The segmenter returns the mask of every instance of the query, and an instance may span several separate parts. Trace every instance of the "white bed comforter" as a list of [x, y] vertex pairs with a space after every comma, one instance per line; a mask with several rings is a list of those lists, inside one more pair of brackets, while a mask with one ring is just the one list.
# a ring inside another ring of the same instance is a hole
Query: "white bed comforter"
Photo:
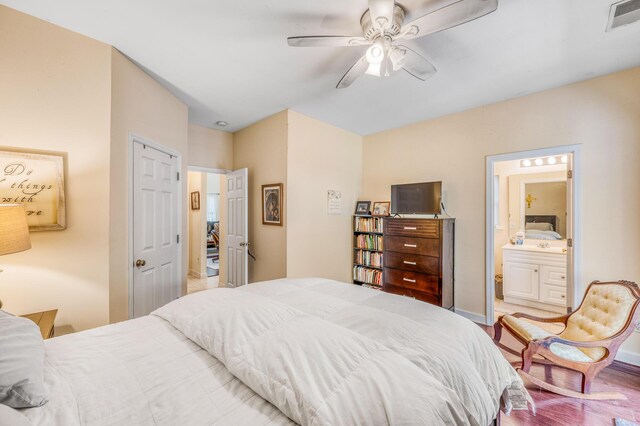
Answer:
[[305, 425], [410, 424], [488, 425], [498, 414], [500, 397], [509, 408], [507, 386], [522, 386], [521, 379], [484, 332], [472, 322], [443, 309], [410, 299], [323, 279], [287, 279], [260, 283], [236, 289], [221, 289], [193, 294], [177, 300], [154, 312], [223, 363], [232, 374], [294, 421]]
[[52, 339], [45, 341], [45, 382], [49, 390], [48, 402], [44, 406], [20, 410], [34, 426], [177, 426], [225, 426], [236, 425], [277, 426], [294, 424], [286, 416], [229, 373], [225, 366], [200, 347], [188, 339], [166, 321], [156, 316], [146, 316], [140, 318]]

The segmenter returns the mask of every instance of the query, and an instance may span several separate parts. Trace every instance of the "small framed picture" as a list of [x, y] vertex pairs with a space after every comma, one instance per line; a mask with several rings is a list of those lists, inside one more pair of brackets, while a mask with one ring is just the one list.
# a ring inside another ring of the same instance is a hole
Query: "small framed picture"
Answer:
[[263, 206], [262, 213], [262, 223], [265, 225], [283, 226], [282, 217], [282, 199], [283, 183], [276, 184], [262, 185], [262, 202]]
[[199, 210], [200, 208], [200, 192], [198, 191], [194, 191], [196, 192], [191, 192], [191, 209], [194, 210]]
[[356, 205], [355, 215], [368, 215], [370, 211], [371, 203], [371, 201], [358, 201]]
[[390, 208], [390, 202], [386, 201], [388, 202], [374, 202], [372, 215], [375, 216], [389, 216]]

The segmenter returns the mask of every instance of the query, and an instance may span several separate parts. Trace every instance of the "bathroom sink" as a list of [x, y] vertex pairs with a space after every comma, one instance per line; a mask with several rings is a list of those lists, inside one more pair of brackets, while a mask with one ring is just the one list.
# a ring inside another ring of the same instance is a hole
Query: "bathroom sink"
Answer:
[[566, 254], [566, 247], [557, 246], [541, 247], [537, 245], [527, 244], [521, 245], [517, 245], [507, 244], [502, 248], [507, 249], [523, 251], [541, 252], [554, 253], [561, 253]]

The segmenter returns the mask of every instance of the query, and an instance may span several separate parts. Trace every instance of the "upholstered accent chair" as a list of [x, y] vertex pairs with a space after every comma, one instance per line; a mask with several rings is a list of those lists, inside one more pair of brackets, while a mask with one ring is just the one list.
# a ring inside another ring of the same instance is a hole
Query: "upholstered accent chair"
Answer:
[[[623, 394], [612, 392], [591, 393], [590, 388], [592, 379], [604, 368], [612, 363], [619, 347], [633, 331], [640, 319], [640, 290], [637, 284], [628, 281], [606, 282], [593, 281], [587, 289], [586, 295], [578, 309], [566, 315], [552, 318], [542, 318], [520, 313], [501, 316], [494, 326], [494, 340], [497, 345], [513, 353], [516, 352], [500, 344], [503, 327], [525, 346], [521, 353], [522, 363], [518, 371], [526, 379], [549, 391], [563, 395], [585, 399], [626, 399]], [[529, 372], [532, 362], [563, 367], [582, 373], [581, 393], [556, 386], [533, 376]], [[565, 325], [564, 330], [556, 335], [534, 324], [530, 321], [545, 323], [561, 323]]]

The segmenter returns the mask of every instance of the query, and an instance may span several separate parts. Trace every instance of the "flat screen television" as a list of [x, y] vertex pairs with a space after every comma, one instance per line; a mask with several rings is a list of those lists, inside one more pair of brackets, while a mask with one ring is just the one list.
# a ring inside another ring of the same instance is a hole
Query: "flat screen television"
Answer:
[[414, 214], [437, 215], [441, 214], [441, 202], [442, 182], [431, 182], [407, 184], [395, 185], [391, 185], [391, 214]]

